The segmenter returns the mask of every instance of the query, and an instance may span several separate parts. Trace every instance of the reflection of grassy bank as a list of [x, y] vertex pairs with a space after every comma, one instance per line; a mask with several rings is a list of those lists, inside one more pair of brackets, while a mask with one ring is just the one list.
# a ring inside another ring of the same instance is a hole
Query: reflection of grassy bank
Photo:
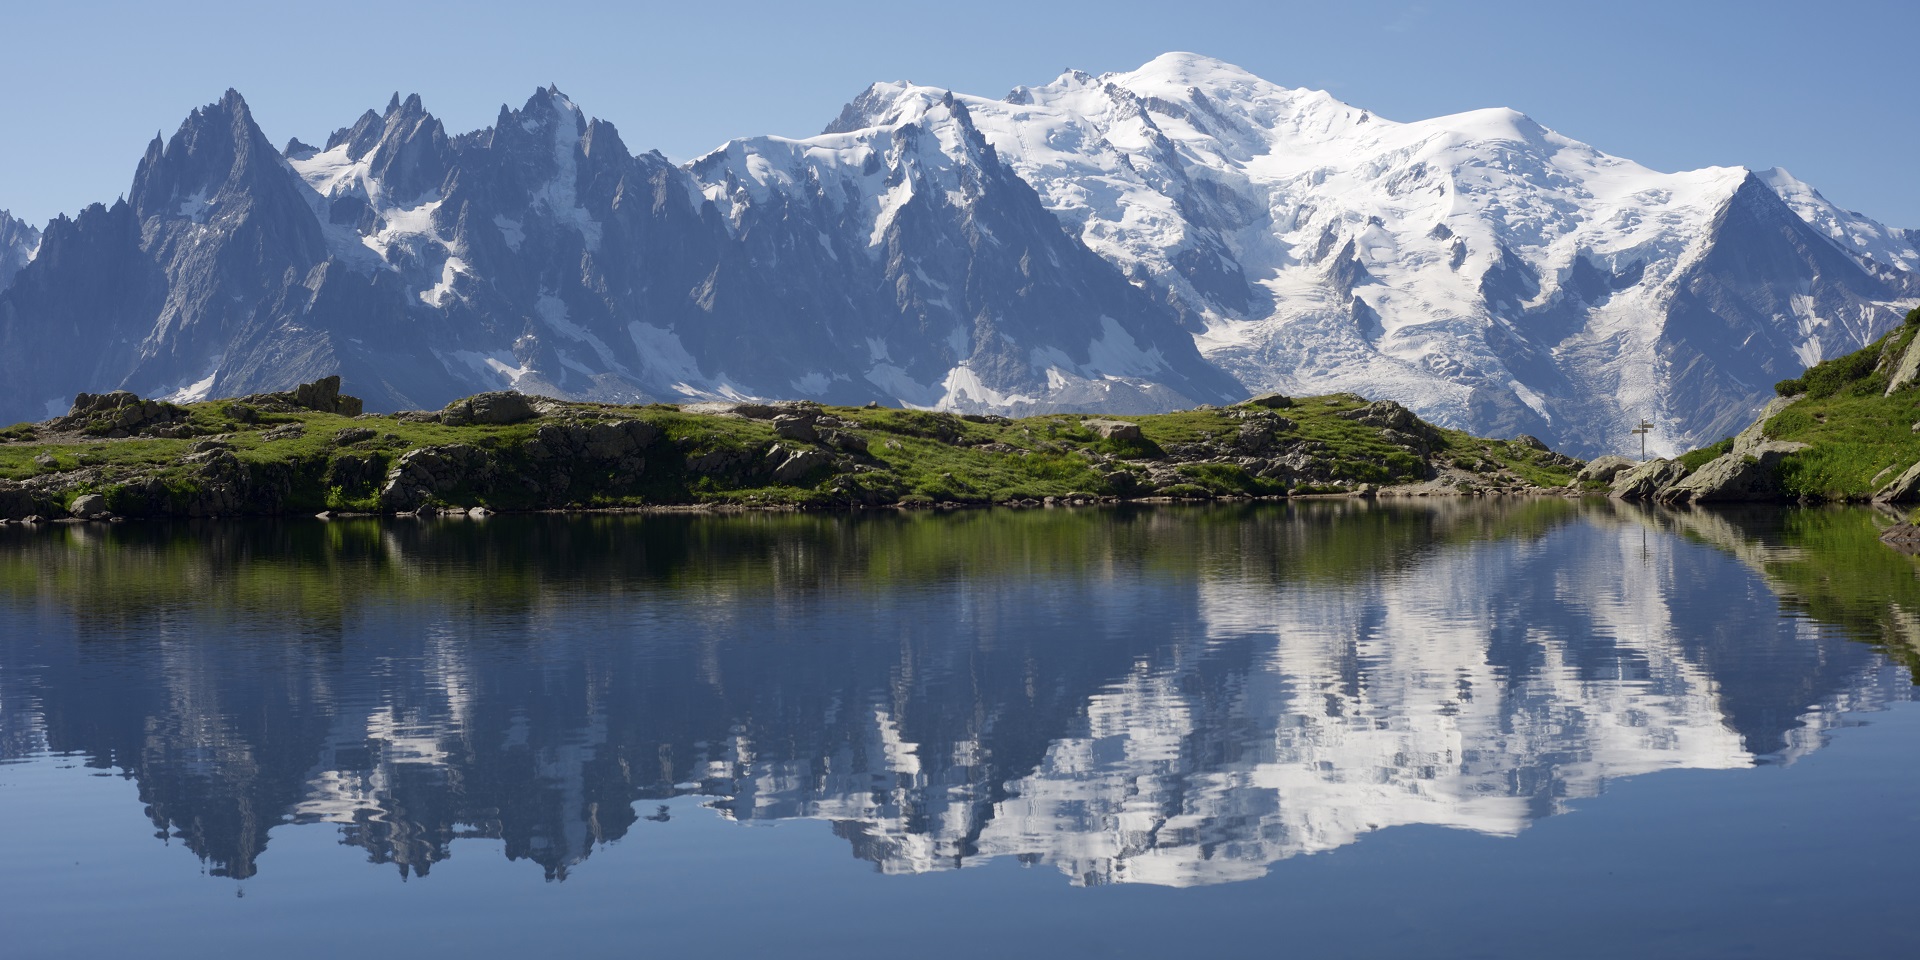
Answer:
[[1058, 575], [1144, 575], [1173, 580], [1219, 577], [1272, 584], [1353, 580], [1409, 570], [1439, 550], [1476, 540], [1531, 539], [1582, 515], [1609, 514], [1721, 548], [1764, 575], [1783, 603], [1816, 621], [1836, 625], [1920, 671], [1920, 564], [1877, 541], [1886, 519], [1864, 508], [1667, 510], [1551, 499], [1342, 500], [991, 511], [675, 515], [499, 516], [483, 520], [222, 521], [0, 528], [0, 597], [52, 600], [95, 622], [136, 624], [166, 611], [232, 612], [335, 625], [369, 602], [516, 610], [582, 596], [668, 591], [707, 591], [719, 595], [789, 591], [895, 591], [964, 579], [1041, 579]]
[[1675, 512], [1628, 508], [1643, 520], [1730, 552], [1763, 575], [1783, 604], [1817, 622], [1838, 626], [1853, 638], [1873, 644], [1912, 670], [1920, 682], [1920, 560], [1888, 548], [1878, 537], [1892, 520], [1873, 510], [1856, 507], [1823, 506], [1803, 508], [1756, 507], [1712, 510], [1699, 508]]
[[1560, 499], [1446, 500], [1384, 502], [1354, 500], [1018, 511], [894, 512], [848, 515], [801, 514], [518, 516], [473, 520], [228, 521], [0, 528], [0, 595], [53, 599], [91, 618], [137, 618], [168, 609], [198, 608], [337, 622], [355, 605], [370, 601], [508, 608], [531, 606], [550, 596], [653, 590], [895, 590], [960, 578], [1042, 578], [1063, 573], [1137, 572], [1181, 579], [1216, 574], [1273, 581], [1345, 579], [1392, 572], [1452, 542], [1533, 536], [1578, 514], [1579, 505]]

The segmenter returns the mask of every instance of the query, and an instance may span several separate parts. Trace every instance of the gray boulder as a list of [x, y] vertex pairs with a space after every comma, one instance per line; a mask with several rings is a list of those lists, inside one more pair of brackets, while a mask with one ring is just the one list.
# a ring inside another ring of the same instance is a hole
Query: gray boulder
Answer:
[[111, 515], [106, 498], [98, 494], [86, 494], [77, 498], [69, 508], [69, 512], [74, 516], [83, 519], [94, 519], [103, 518]]
[[501, 425], [521, 422], [539, 415], [527, 397], [515, 391], [503, 391], [475, 395], [448, 404], [441, 412], [441, 423], [450, 426], [477, 424]]
[[1576, 476], [1573, 485], [1582, 486], [1588, 483], [1610, 484], [1621, 474], [1638, 466], [1637, 462], [1627, 457], [1615, 455], [1604, 455], [1589, 462]]
[[1283, 409], [1293, 406], [1294, 400], [1289, 396], [1275, 392], [1259, 394], [1247, 400], [1243, 404], [1271, 409]]
[[0, 519], [21, 521], [42, 511], [37, 497], [30, 491], [5, 481], [0, 481]]
[[1649, 501], [1670, 485], [1684, 478], [1687, 474], [1687, 467], [1674, 460], [1654, 459], [1622, 472], [1615, 476], [1609, 495], [1613, 499], [1632, 501]]
[[1137, 441], [1143, 438], [1138, 424], [1126, 421], [1106, 419], [1090, 419], [1082, 422], [1084, 426], [1102, 438], [1123, 441]]

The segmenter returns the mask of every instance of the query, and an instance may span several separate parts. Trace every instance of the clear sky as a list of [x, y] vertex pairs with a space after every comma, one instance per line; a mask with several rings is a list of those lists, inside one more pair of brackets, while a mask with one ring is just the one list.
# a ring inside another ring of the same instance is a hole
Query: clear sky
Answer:
[[725, 0], [718, 3], [549, 2], [542, 4], [336, 0], [305, 4], [246, 2], [6, 2], [0, 6], [0, 67], [12, 82], [0, 102], [0, 205], [35, 223], [125, 193], [146, 141], [231, 86], [243, 92], [270, 139], [318, 141], [394, 93], [418, 92], [453, 133], [490, 125], [502, 102], [522, 103], [535, 87], [555, 82], [589, 113], [615, 123], [629, 147], [687, 160], [736, 135], [817, 133], [868, 82], [898, 78], [989, 96], [1049, 80], [1068, 67], [1097, 72], [1131, 69], [1165, 50], [1190, 50], [1234, 62], [1278, 84], [1321, 88], [1389, 119], [1410, 120], [1490, 106], [1510, 106], [1565, 134], [1664, 171], [1710, 165], [1784, 166], [1837, 202], [1899, 227], [1920, 227], [1920, 97], [1920, 2], [1639, 0], [1597, 2], [1389, 0], [1080, 2], [949, 0], [937, 3]]

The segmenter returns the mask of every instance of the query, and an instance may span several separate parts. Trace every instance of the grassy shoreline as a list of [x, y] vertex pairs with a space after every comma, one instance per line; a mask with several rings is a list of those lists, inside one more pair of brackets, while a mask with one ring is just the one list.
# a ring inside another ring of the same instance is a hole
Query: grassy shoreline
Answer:
[[262, 516], [319, 513], [385, 515], [474, 509], [505, 512], [938, 507], [1364, 495], [1394, 489], [1420, 493], [1541, 492], [1563, 488], [1581, 465], [1529, 439], [1488, 440], [1434, 427], [1399, 406], [1346, 394], [1301, 398], [1269, 396], [1235, 406], [1126, 417], [1055, 413], [1021, 418], [870, 407], [834, 407], [802, 402], [623, 406], [488, 394], [456, 402], [440, 412], [357, 414], [358, 402], [307, 387], [301, 398], [291, 393], [172, 406], [121, 394], [82, 398], [68, 417], [0, 430], [0, 518]]

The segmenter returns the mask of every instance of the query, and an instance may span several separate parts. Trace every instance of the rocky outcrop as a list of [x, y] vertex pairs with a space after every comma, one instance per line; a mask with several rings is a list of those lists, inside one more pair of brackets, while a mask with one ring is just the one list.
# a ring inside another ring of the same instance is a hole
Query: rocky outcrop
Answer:
[[1662, 503], [1749, 502], [1777, 500], [1784, 495], [1778, 476], [1779, 461], [1785, 454], [1801, 449], [1803, 445], [1769, 444], [1750, 454], [1728, 453], [1704, 465], [1698, 470], [1660, 490], [1656, 496]]
[[1780, 462], [1786, 455], [1805, 448], [1806, 444], [1768, 440], [1764, 428], [1769, 420], [1794, 402], [1795, 398], [1781, 397], [1771, 401], [1756, 421], [1736, 436], [1731, 450], [1658, 492], [1657, 497], [1663, 503], [1748, 502], [1780, 499], [1784, 493], [1777, 474]]
[[1874, 494], [1873, 501], [1877, 503], [1902, 503], [1920, 500], [1920, 462], [1916, 462]]
[[309, 383], [298, 385], [290, 393], [290, 400], [296, 406], [318, 412], [339, 414], [345, 416], [359, 416], [364, 406], [359, 398], [341, 394], [341, 379], [339, 375], [332, 375]]
[[185, 408], [164, 401], [146, 400], [126, 390], [97, 395], [85, 393], [77, 395], [69, 413], [48, 423], [48, 429], [58, 432], [80, 432], [92, 435], [119, 438], [140, 434], [163, 436], [185, 435], [173, 429], [185, 423], [190, 415]]

